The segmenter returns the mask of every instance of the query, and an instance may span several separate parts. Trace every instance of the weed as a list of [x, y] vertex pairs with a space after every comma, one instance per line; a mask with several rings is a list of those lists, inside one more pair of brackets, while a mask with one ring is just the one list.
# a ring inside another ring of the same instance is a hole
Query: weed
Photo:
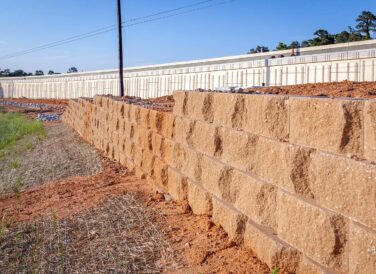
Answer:
[[2, 106], [0, 106], [0, 113], [6, 113], [6, 111], [4, 107]]
[[271, 273], [272, 274], [277, 274], [281, 271], [280, 270], [279, 268], [275, 268]]
[[14, 194], [18, 197], [19, 196], [22, 189], [24, 185], [24, 180], [23, 182], [22, 178], [17, 178], [17, 179], [12, 185], [12, 190]]
[[36, 134], [40, 138], [45, 138], [46, 136], [45, 130], [42, 122], [33, 120], [30, 120], [18, 113], [0, 113], [0, 133], [1, 131], [0, 140], [0, 150], [8, 146], [14, 145], [16, 141], [20, 139], [24, 136], [28, 134]]
[[27, 142], [25, 145], [26, 149], [30, 150], [35, 148], [35, 144], [31, 143], [32, 142]]
[[15, 160], [14, 160], [10, 162], [9, 167], [13, 169], [18, 169], [21, 165], [19, 161]]

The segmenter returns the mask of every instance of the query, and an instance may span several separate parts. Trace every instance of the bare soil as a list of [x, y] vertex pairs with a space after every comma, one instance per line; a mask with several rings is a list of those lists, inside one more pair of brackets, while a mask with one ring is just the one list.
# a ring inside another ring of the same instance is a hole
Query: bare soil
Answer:
[[[104, 157], [102, 159], [103, 169], [101, 173], [86, 177], [76, 177], [44, 184], [0, 200], [0, 218], [6, 225], [6, 231], [0, 246], [0, 257], [9, 258], [0, 263], [0, 272], [21, 259], [19, 249], [26, 245], [21, 243], [31, 240], [30, 246], [35, 248], [26, 248], [22, 254], [23, 270], [31, 271], [36, 265], [41, 267], [41, 272], [51, 269], [70, 269], [83, 273], [79, 269], [101, 272], [107, 272], [111, 270], [125, 270], [115, 273], [129, 273], [125, 269], [149, 273], [153, 273], [152, 269], [168, 273], [270, 273], [269, 269], [253, 253], [233, 244], [228, 238], [223, 229], [214, 225], [208, 216], [194, 216], [186, 204], [178, 204], [161, 194], [156, 194], [147, 182], [139, 179], [115, 162]], [[41, 256], [33, 256], [33, 250], [38, 250], [41, 242]], [[141, 235], [133, 243], [125, 240], [136, 236]], [[64, 265], [58, 262], [59, 257], [64, 257]], [[21, 246], [15, 244], [14, 236], [19, 241]], [[44, 253], [51, 254], [47, 262]], [[30, 262], [30, 258], [36, 258], [35, 261]], [[125, 219], [119, 217], [125, 214]], [[60, 227], [57, 231], [54, 226]], [[114, 227], [119, 231], [114, 231]]]
[[40, 104], [59, 105], [68, 105], [69, 101], [69, 99], [38, 99], [20, 98], [7, 98], [3, 100], [5, 100], [13, 102], [25, 103]]
[[342, 81], [344, 82], [325, 83], [307, 84], [286, 86], [257, 88], [246, 89], [246, 92], [253, 93], [279, 94], [282, 95], [296, 95], [315, 96], [338, 97], [366, 98], [376, 99], [376, 82], [362, 82]]

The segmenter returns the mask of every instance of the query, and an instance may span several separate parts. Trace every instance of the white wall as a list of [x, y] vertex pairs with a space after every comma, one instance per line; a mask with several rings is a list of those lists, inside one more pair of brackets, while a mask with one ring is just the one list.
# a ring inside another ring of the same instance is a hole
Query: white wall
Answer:
[[[128, 68], [124, 70], [125, 95], [139, 96], [146, 98], [167, 95], [171, 94], [173, 90], [212, 89], [229, 86], [240, 86], [244, 87], [259, 86], [264, 83], [268, 86], [289, 85], [308, 83], [333, 82], [346, 80], [359, 81], [376, 81], [376, 40], [300, 49], [298, 57], [271, 58], [272, 55], [277, 56], [282, 55], [287, 56], [291, 55], [291, 51], [283, 51], [194, 61], [150, 66]], [[0, 97], [59, 98], [92, 97], [96, 94], [118, 94], [117, 70], [108, 70], [82, 73], [41, 76], [6, 78], [0, 78]]]

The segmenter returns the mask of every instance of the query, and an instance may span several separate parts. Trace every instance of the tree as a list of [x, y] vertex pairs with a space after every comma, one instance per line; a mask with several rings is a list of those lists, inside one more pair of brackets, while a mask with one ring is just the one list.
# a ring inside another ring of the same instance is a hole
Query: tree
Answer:
[[311, 45], [309, 40], [306, 40], [302, 41], [300, 45], [302, 48], [308, 47], [312, 46]]
[[300, 48], [301, 45], [300, 44], [298, 41], [295, 41], [291, 42], [291, 43], [289, 47], [290, 48], [295, 49]]
[[248, 53], [249, 54], [260, 53], [265, 52], [269, 52], [269, 48], [265, 46], [259, 46], [259, 44], [256, 48], [252, 48]]
[[48, 73], [48, 75], [52, 75], [56, 73], [52, 70], [49, 70]]
[[36, 70], [35, 73], [36, 76], [39, 76], [44, 75], [44, 72], [41, 70]]
[[357, 24], [358, 23], [355, 28], [361, 33], [364, 33], [365, 35], [365, 39], [371, 39], [371, 32], [375, 32], [376, 30], [376, 17], [372, 12], [368, 11], [363, 11], [358, 17], [356, 20]]
[[77, 73], [78, 71], [79, 70], [75, 67], [73, 67], [69, 68], [70, 69], [66, 72], [69, 73]]
[[280, 41], [276, 48], [276, 50], [286, 50], [290, 48], [285, 44], [286, 43], [281, 42]]
[[333, 44], [335, 43], [335, 39], [328, 31], [323, 29], [320, 29], [316, 31], [315, 30], [314, 35], [317, 37], [313, 38], [315, 39], [309, 40], [310, 45], [313, 46], [317, 46]]

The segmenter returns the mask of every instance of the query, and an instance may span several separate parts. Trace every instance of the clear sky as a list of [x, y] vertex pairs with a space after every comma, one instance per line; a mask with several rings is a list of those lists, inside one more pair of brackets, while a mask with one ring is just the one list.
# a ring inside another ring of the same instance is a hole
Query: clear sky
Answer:
[[[302, 40], [311, 38], [314, 31], [319, 28], [324, 28], [333, 33], [346, 29], [349, 25], [354, 26], [356, 17], [365, 9], [376, 13], [376, 0], [257, 0], [236, 0], [232, 2], [207, 9], [155, 22], [135, 26], [124, 30], [125, 48], [124, 58], [126, 66], [132, 66], [217, 57], [242, 54], [259, 44], [268, 46], [272, 49], [281, 41], [288, 43], [294, 40]], [[116, 0], [0, 0], [0, 56], [35, 47], [116, 23]], [[75, 66], [81, 71], [108, 69], [115, 68], [117, 64], [117, 48], [116, 31], [58, 47], [6, 60], [0, 59], [0, 68], [21, 69], [32, 72], [39, 68], [46, 72], [50, 69], [63, 73], [71, 66]], [[186, 5], [201, 0], [123, 0], [123, 12], [124, 20]], [[220, 2], [225, 0], [213, 0], [213, 2]]]

